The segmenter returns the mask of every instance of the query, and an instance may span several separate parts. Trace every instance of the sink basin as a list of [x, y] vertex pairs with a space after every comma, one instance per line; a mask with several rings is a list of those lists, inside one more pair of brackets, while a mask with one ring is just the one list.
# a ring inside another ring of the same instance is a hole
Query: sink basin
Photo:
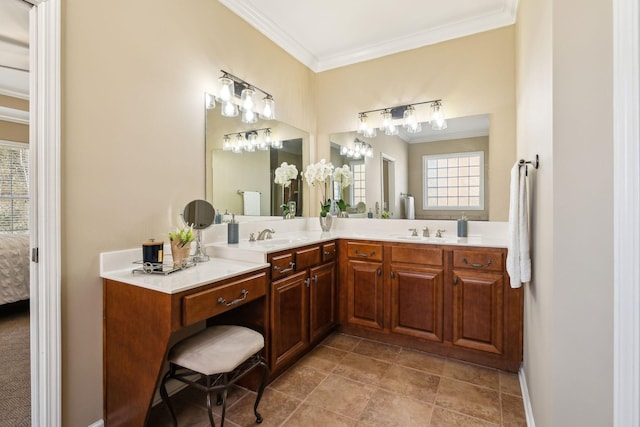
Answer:
[[433, 237], [414, 236], [408, 235], [393, 235], [392, 238], [396, 238], [402, 240], [414, 241], [423, 242], [437, 243], [441, 243], [445, 242], [446, 238], [442, 237], [443, 238]]
[[297, 238], [280, 238], [272, 239], [259, 240], [252, 242], [259, 245], [270, 246], [276, 246], [281, 245], [294, 244], [306, 241], [308, 239], [301, 237]]

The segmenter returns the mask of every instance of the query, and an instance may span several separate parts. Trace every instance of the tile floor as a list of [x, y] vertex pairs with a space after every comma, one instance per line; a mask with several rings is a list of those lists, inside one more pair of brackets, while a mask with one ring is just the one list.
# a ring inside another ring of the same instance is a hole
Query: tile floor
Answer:
[[[351, 427], [378, 426], [393, 427], [423, 426], [427, 427], [464, 426], [526, 426], [518, 375], [444, 358], [405, 348], [392, 346], [335, 332], [321, 344], [268, 386], [259, 407], [264, 420], [261, 426]], [[178, 417], [179, 426], [209, 426], [204, 394], [189, 387], [171, 398]], [[253, 412], [255, 393], [236, 386], [229, 394], [225, 426], [236, 427], [257, 426]], [[170, 418], [164, 404], [153, 407], [149, 426], [171, 426]], [[216, 426], [220, 421], [220, 408], [216, 407]]]

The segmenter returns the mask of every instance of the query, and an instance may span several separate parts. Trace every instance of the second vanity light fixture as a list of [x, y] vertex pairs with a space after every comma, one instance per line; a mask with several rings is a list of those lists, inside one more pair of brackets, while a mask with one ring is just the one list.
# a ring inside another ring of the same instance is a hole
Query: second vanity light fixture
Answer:
[[[273, 120], [275, 117], [275, 102], [272, 95], [226, 71], [222, 70], [222, 76], [218, 79], [219, 85], [219, 94], [216, 98], [221, 104], [221, 115], [227, 117], [237, 117], [241, 112], [241, 119], [243, 123], [257, 123], [258, 117], [264, 120]], [[211, 109], [215, 107], [215, 102], [212, 96], [207, 96], [207, 108]], [[257, 91], [264, 95], [261, 101], [257, 99]]]
[[377, 134], [376, 127], [371, 125], [369, 118], [370, 113], [381, 112], [381, 123], [378, 129], [386, 135], [398, 135], [400, 125], [409, 133], [417, 133], [423, 130], [415, 107], [420, 105], [429, 104], [431, 109], [430, 124], [433, 130], [445, 130], [447, 126], [441, 99], [434, 100], [405, 105], [378, 109], [358, 113], [358, 133], [368, 138], [374, 138]]
[[340, 146], [340, 155], [355, 159], [368, 158], [373, 158], [373, 149], [371, 145], [355, 137], [353, 147]]
[[228, 134], [223, 135], [223, 151], [232, 151], [233, 153], [240, 154], [244, 151], [249, 152], [254, 152], [257, 150], [264, 151], [269, 150], [269, 148], [279, 149], [283, 148], [283, 144], [281, 140], [275, 139], [272, 134], [271, 128], [264, 128]]

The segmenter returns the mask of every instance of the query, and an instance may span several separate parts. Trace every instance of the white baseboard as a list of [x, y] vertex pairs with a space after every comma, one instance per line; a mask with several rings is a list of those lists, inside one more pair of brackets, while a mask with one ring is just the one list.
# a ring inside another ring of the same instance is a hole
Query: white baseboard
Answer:
[[97, 421], [88, 426], [89, 427], [104, 427], [104, 421], [101, 419]]
[[521, 366], [518, 373], [519, 380], [521, 388], [521, 392], [522, 396], [525, 413], [526, 421], [528, 427], [535, 427], [535, 425], [531, 403], [529, 395], [525, 375], [522, 366]]

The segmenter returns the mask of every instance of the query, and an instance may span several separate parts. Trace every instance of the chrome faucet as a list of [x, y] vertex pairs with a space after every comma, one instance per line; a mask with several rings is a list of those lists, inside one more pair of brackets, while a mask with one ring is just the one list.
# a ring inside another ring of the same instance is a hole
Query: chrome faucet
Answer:
[[430, 237], [430, 235], [429, 228], [425, 226], [424, 228], [423, 226], [422, 233], [423, 237]]
[[276, 233], [274, 229], [268, 229], [268, 228], [259, 232], [257, 239], [258, 240], [272, 239], [272, 233]]
[[412, 232], [411, 236], [413, 237], [417, 237], [418, 236], [417, 229], [415, 228], [411, 228], [407, 231], [411, 231]]
[[441, 229], [443, 230], [439, 229], [438, 229], [436, 233], [436, 238], [443, 238], [442, 233], [446, 231], [447, 230]]

